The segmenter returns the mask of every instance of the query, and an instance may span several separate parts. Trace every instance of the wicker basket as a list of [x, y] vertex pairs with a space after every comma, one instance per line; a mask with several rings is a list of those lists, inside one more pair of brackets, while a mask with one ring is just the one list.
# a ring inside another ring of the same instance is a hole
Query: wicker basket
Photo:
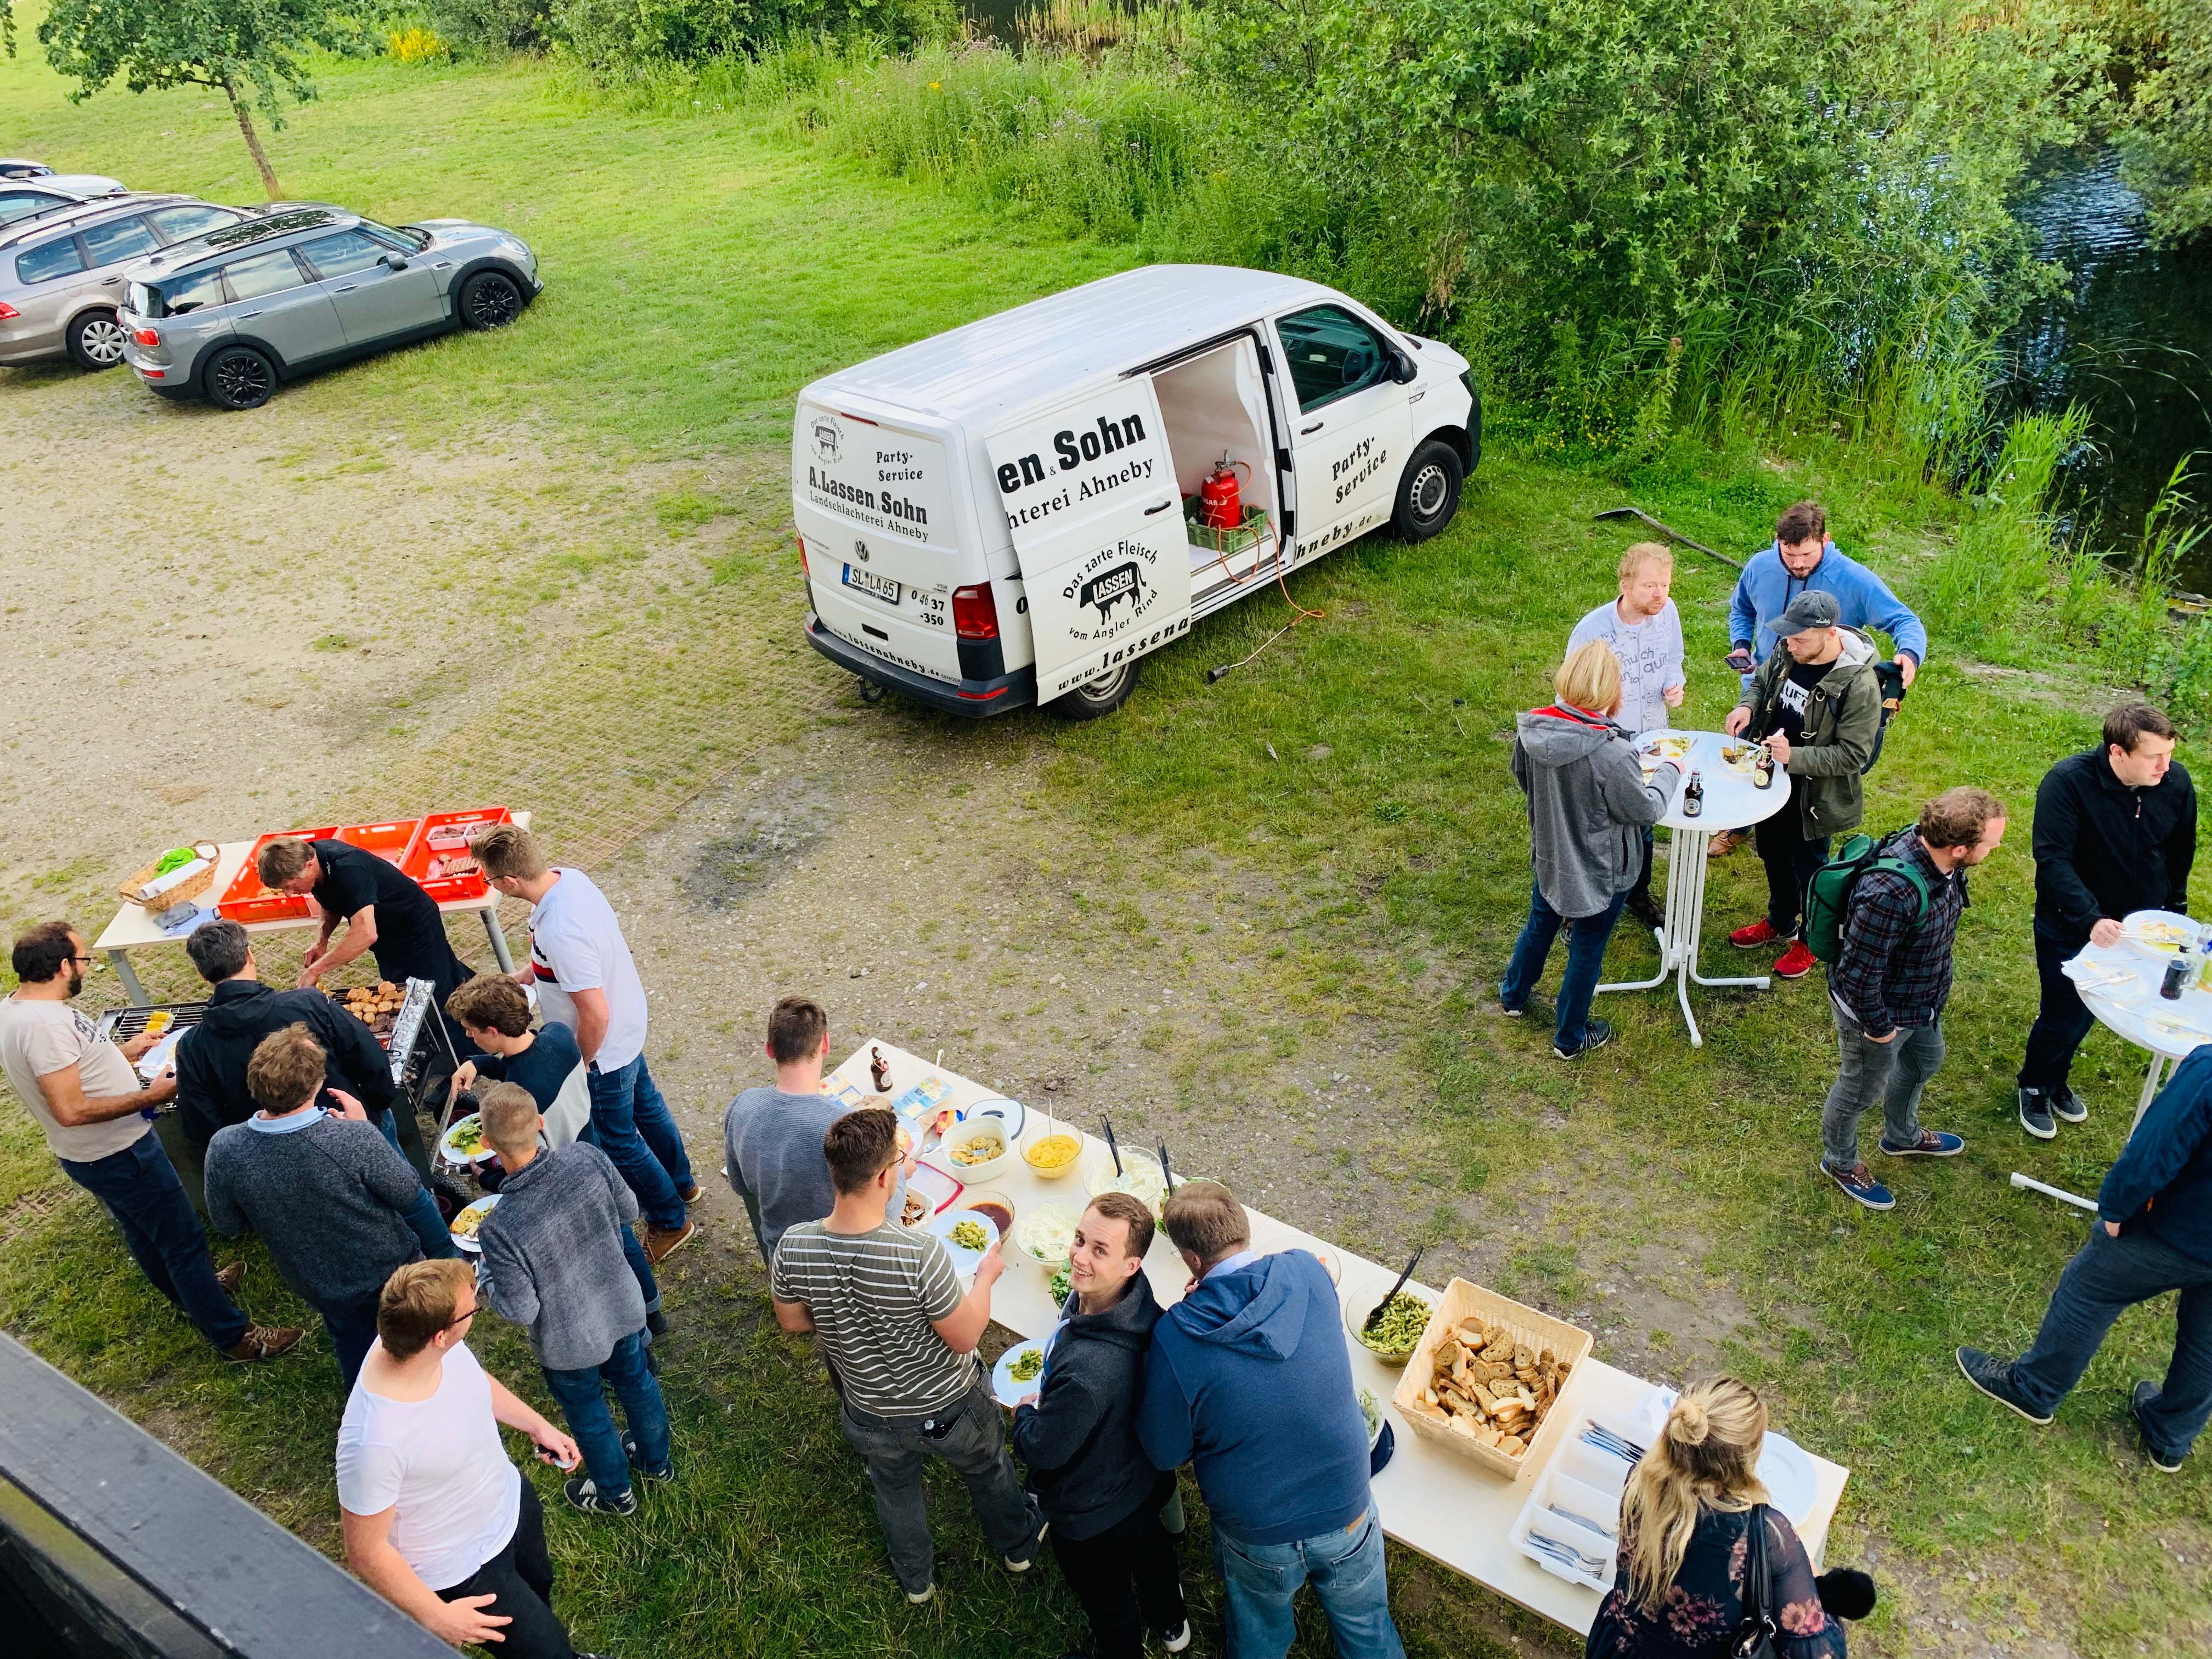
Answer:
[[212, 842], [197, 841], [190, 844], [194, 854], [208, 861], [202, 871], [159, 894], [149, 897], [143, 891], [144, 885], [156, 878], [159, 859], [137, 872], [118, 890], [124, 900], [157, 913], [190, 901], [197, 900], [213, 887], [221, 855], [219, 847]]
[[[1572, 1413], [1565, 1406], [1579, 1381], [1593, 1346], [1592, 1334], [1456, 1277], [1446, 1286], [1392, 1400], [1404, 1424], [1416, 1434], [1449, 1449], [1509, 1480], [1516, 1480], [1544, 1465], [1557, 1445]], [[1507, 1328], [1517, 1340], [1534, 1348], [1547, 1348], [1571, 1366], [1566, 1382], [1524, 1451], [1516, 1455], [1478, 1442], [1451, 1428], [1451, 1418], [1421, 1398], [1433, 1375], [1432, 1355], [1449, 1329], [1472, 1315]]]

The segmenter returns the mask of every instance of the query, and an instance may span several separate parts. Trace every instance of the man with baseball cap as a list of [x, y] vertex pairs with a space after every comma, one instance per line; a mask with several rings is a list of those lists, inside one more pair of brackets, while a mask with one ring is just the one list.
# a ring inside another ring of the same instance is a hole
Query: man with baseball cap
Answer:
[[1784, 808], [1755, 827], [1755, 843], [1769, 878], [1767, 915], [1730, 933], [1731, 944], [1747, 949], [1787, 944], [1772, 972], [1782, 979], [1802, 977], [1815, 960], [1797, 933], [1806, 885], [1827, 859], [1830, 837], [1856, 829], [1863, 811], [1863, 772], [1871, 761], [1881, 724], [1881, 691], [1872, 665], [1878, 652], [1871, 638], [1858, 629], [1840, 626], [1838, 599], [1828, 592], [1808, 589], [1793, 599], [1772, 625], [1783, 647], [1760, 665], [1723, 725], [1727, 732], [1764, 741], [1775, 762], [1791, 779], [1792, 796]]

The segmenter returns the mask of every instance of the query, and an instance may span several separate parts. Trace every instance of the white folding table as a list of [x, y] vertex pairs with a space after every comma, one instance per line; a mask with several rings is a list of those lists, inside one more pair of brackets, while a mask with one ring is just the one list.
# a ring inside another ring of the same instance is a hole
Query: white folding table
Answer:
[[[148, 1006], [150, 1000], [131, 964], [129, 952], [155, 946], [181, 945], [188, 934], [167, 933], [156, 925], [154, 915], [140, 905], [125, 902], [99, 937], [93, 947], [106, 955], [133, 1007]], [[497, 920], [498, 892], [489, 890], [478, 897], [438, 903], [441, 913], [480, 915], [495, 960], [501, 973], [514, 972], [514, 960]], [[243, 866], [255, 840], [220, 842], [216, 878], [202, 904], [210, 906], [222, 896]], [[244, 923], [249, 933], [257, 933], [319, 927], [321, 916], [310, 898], [307, 915]], [[532, 819], [527, 811], [510, 813], [513, 821], [526, 830]]]
[[1645, 981], [1600, 983], [1598, 993], [1656, 989], [1674, 979], [1682, 1014], [1692, 1047], [1702, 1047], [1702, 1034], [1688, 1002], [1687, 986], [1768, 988], [1767, 975], [1707, 977], [1698, 968], [1708, 872], [1710, 843], [1715, 834], [1748, 828], [1774, 815], [1789, 801], [1791, 785], [1784, 768], [1777, 767], [1772, 783], [1764, 790], [1726, 765], [1720, 749], [1736, 741], [1719, 732], [1665, 731], [1638, 734], [1638, 748], [1657, 738], [1674, 737], [1689, 739], [1691, 746], [1683, 761], [1685, 787], [1690, 770], [1699, 771], [1704, 792], [1703, 811], [1695, 817], [1684, 815], [1681, 787], [1659, 823], [1672, 831], [1663, 925], [1654, 932], [1662, 956], [1658, 972]]
[[[1588, 1633], [1601, 1599], [1598, 1594], [1547, 1572], [1509, 1540], [1508, 1534], [1532, 1487], [1533, 1468], [1511, 1483], [1408, 1431], [1389, 1403], [1403, 1372], [1386, 1366], [1346, 1334], [1355, 1385], [1370, 1391], [1395, 1426], [1395, 1454], [1372, 1486], [1386, 1535], [1577, 1633]], [[1000, 1194], [1012, 1202], [1017, 1221], [1047, 1203], [1079, 1213], [1087, 1201], [1083, 1170], [1110, 1155], [1103, 1142], [1032, 1106], [1019, 1133], [1022, 1145], [1057, 1131], [1082, 1135], [1085, 1149], [1075, 1172], [1056, 1181], [1040, 1178], [1017, 1152], [1005, 1174], [969, 1189]], [[1297, 1248], [1328, 1252], [1340, 1263], [1342, 1302], [1371, 1306], [1389, 1290], [1397, 1269], [1359, 1257], [1246, 1206], [1255, 1248], [1264, 1252]], [[848, 1084], [864, 1094], [875, 1092], [867, 1066], [871, 1049], [880, 1050], [890, 1065], [892, 1096], [934, 1076], [951, 1086], [947, 1103], [964, 1109], [1001, 1095], [884, 1041], [866, 1043], [831, 1075], [830, 1087]], [[1024, 1338], [1042, 1338], [1060, 1321], [1045, 1275], [1008, 1249], [1006, 1272], [993, 1289], [992, 1317]], [[1554, 1409], [1634, 1414], [1652, 1385], [1591, 1358], [1576, 1370]], [[1816, 1565], [1850, 1471], [1813, 1455], [1819, 1492], [1814, 1511], [1798, 1533]], [[1146, 1261], [1146, 1273], [1163, 1306], [1180, 1301], [1187, 1286], [1188, 1271], [1162, 1231]], [[1416, 1280], [1410, 1286], [1434, 1301], [1441, 1292]], [[1191, 1177], [1224, 1173], [1194, 1169]]]

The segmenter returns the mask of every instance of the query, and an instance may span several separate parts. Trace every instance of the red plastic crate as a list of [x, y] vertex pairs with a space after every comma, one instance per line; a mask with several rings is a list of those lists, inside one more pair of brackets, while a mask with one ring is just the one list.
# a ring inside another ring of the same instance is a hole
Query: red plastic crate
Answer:
[[373, 853], [396, 866], [401, 866], [412, 848], [422, 819], [411, 818], [382, 823], [340, 827], [337, 832], [337, 839]]
[[216, 904], [217, 912], [222, 917], [243, 923], [307, 918], [313, 914], [307, 896], [270, 893], [263, 885], [257, 869], [258, 852], [271, 841], [289, 836], [310, 841], [330, 839], [340, 833], [336, 826], [264, 833], [255, 841], [242, 866]]
[[432, 878], [428, 872], [434, 860], [465, 850], [482, 832], [511, 819], [507, 807], [496, 805], [480, 809], [433, 814], [422, 819], [412, 847], [400, 867], [440, 904], [479, 899], [489, 890], [480, 872]]

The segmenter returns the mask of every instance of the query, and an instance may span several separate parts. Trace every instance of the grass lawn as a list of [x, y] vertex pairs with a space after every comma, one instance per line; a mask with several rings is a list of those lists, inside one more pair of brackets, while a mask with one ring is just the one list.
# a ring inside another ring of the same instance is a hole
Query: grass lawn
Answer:
[[[1245, 654], [1286, 620], [1277, 597], [1257, 597], [1160, 655], [1120, 716], [1086, 728], [1025, 715], [978, 729], [890, 707], [870, 715], [962, 769], [1042, 749], [1072, 848], [1107, 835], [1146, 850], [1138, 881], [1267, 884], [1244, 953], [1282, 989], [1285, 1042], [1327, 1045], [1357, 1027], [1393, 1048], [1403, 1141], [1344, 1147], [1346, 1173], [1389, 1194], [1346, 1226], [1345, 1243], [1381, 1253], [1431, 1240], [1510, 1292], [1604, 1328], [1601, 1356], [1638, 1352], [1670, 1376], [1726, 1363], [1765, 1389], [1795, 1438], [1853, 1468], [1828, 1559], [1873, 1566], [1887, 1599], [1857, 1646], [1886, 1654], [2196, 1652], [2212, 1633], [2206, 1459], [2161, 1477], [2140, 1459], [2122, 1404], [2131, 1378], [2162, 1374], [2171, 1303], [2130, 1316], [2052, 1428], [2036, 1431], [1968, 1391], [1950, 1364], [1952, 1346], [2022, 1346], [2081, 1229], [2074, 1213], [2008, 1189], [2011, 1169], [2090, 1192], [2123, 1139], [2143, 1057], [2100, 1036], [2075, 1073], [2095, 1115], [2046, 1146], [2019, 1133], [2008, 1086], [2033, 1000], [2028, 807], [2047, 763], [2092, 740], [2098, 695], [2081, 675], [2002, 672], [1936, 651], [1870, 783], [1869, 823], [1887, 829], [1947, 784], [1982, 783], [2015, 807], [2007, 845], [1977, 877], [1929, 1121], [1967, 1136], [1964, 1158], [1901, 1170], [1896, 1212], [1861, 1213], [1811, 1176], [1834, 1041], [1816, 980], [1763, 994], [1702, 994], [1706, 1047], [1688, 1049], [1669, 997], [1607, 998], [1621, 1040], [1574, 1069], [1495, 1014], [1490, 994], [1527, 903], [1526, 830], [1504, 762], [1514, 711], [1548, 699], [1547, 669], [1574, 618], [1606, 594], [1623, 534], [1590, 514], [1631, 500], [1713, 546], [1748, 550], [1790, 499], [1823, 495], [1844, 542], [1911, 590], [1954, 508], [1871, 459], [1808, 441], [1789, 455], [1681, 451], [1624, 477], [1498, 438], [1449, 533], [1415, 549], [1370, 539], [1296, 580], [1300, 603], [1324, 612], [1214, 687], [1201, 671]], [[1131, 263], [1133, 250], [1012, 230], [945, 198], [820, 156], [759, 114], [637, 117], [563, 101], [538, 68], [417, 68], [342, 65], [270, 144], [287, 191], [398, 219], [457, 213], [512, 227], [538, 247], [550, 286], [499, 349], [456, 337], [289, 389], [282, 397], [398, 432], [419, 453], [492, 429], [544, 434], [564, 473], [526, 481], [556, 514], [579, 471], [638, 496], [621, 535], [633, 540], [729, 519], [728, 551], [669, 601], [665, 653], [643, 668], [621, 640], [587, 642], [567, 671], [605, 696], [605, 799], [576, 808], [594, 847], [611, 851], [718, 775], [777, 722], [805, 724], [842, 690], [826, 666], [793, 649], [786, 465], [792, 393], [826, 368]], [[915, 1612], [890, 1595], [866, 1494], [803, 1351], [773, 1332], [757, 1272], [679, 1274], [668, 1389], [687, 1478], [620, 1528], [549, 1517], [580, 1642], [619, 1653], [997, 1655], [1075, 1627], [1052, 1571], [1005, 1585], [963, 1522], [940, 1526], [947, 1596]], [[0, 1322], [315, 1543], [334, 1547], [328, 1361], [239, 1370], [210, 1365], [13, 1110], [0, 1117]], [[229, 200], [258, 195], [228, 116], [196, 94], [106, 95], [74, 108], [34, 59], [0, 64], [0, 104], [11, 152]], [[1409, 1647], [1420, 1655], [1501, 1654], [1551, 1644], [1545, 1626], [1400, 1553], [1393, 1564]], [[1730, 571], [1686, 555], [1676, 583], [1692, 652], [1691, 725], [1717, 726], [1733, 688], [1719, 666]], [[1179, 1054], [1181, 1111], [1271, 1129], [1298, 1103], [1252, 1093], [1235, 1052]], [[1715, 872], [1708, 931], [1751, 918], [1764, 885], [1747, 853]], [[522, 1343], [504, 1328], [479, 1335], [489, 1364], [518, 1383], [531, 1376]], [[1217, 1595], [1199, 1571], [1201, 1644], [1218, 1651]], [[462, 755], [486, 725], [425, 746], [432, 762]], [[525, 741], [501, 778], [556, 764]], [[723, 482], [703, 491], [666, 483], [695, 464]], [[1640, 969], [1650, 947], [1623, 938], [1613, 969]], [[264, 1257], [256, 1310], [280, 1309]]]

